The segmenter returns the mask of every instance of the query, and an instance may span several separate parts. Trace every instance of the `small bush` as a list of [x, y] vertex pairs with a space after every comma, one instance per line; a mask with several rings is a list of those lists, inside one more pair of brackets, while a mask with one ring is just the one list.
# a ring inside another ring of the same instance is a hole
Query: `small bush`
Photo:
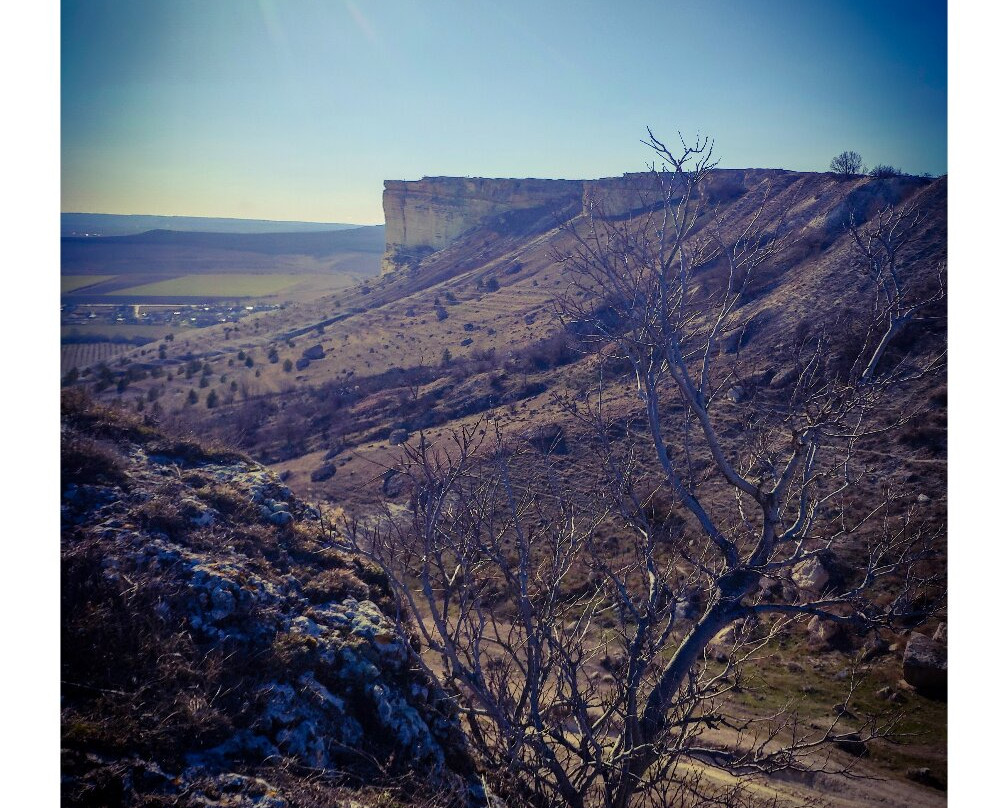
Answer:
[[903, 170], [890, 165], [882, 164], [878, 164], [869, 172], [869, 176], [875, 179], [885, 179], [902, 176], [906, 176]]
[[341, 601], [349, 597], [359, 600], [367, 599], [370, 593], [369, 587], [349, 570], [345, 568], [339, 567], [322, 571], [313, 578], [304, 586], [304, 594], [312, 604], [317, 604], [335, 601]]
[[61, 479], [62, 483], [123, 485], [128, 479], [123, 466], [117, 455], [89, 438], [74, 436], [63, 439], [61, 447]]

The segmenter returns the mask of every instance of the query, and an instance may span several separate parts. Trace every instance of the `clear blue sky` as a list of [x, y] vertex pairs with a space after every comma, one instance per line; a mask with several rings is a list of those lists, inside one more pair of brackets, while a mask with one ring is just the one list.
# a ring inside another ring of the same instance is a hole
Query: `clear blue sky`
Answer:
[[849, 147], [860, 151], [868, 166], [884, 161], [912, 172], [946, 173], [947, 79], [945, 3], [793, 0], [740, 2], [497, 0], [66, 0], [62, 4], [61, 90], [62, 210], [380, 223], [382, 180], [437, 175], [593, 178], [642, 169], [649, 156], [640, 140], [649, 124], [660, 137], [675, 138], [675, 132], [712, 134], [723, 167], [779, 167], [824, 171], [833, 155]]

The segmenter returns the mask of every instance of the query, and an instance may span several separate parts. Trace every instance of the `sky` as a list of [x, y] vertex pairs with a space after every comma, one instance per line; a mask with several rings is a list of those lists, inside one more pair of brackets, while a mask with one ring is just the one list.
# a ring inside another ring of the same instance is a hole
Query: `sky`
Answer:
[[382, 180], [439, 176], [594, 178], [644, 169], [650, 154], [640, 141], [649, 125], [661, 139], [710, 134], [722, 167], [775, 167], [822, 172], [839, 151], [857, 149], [869, 167], [881, 162], [936, 176], [947, 172], [947, 27], [945, 3], [789, 0], [748, 2], [485, 0], [64, 0], [61, 11], [61, 203], [62, 211], [229, 217], [380, 224]]

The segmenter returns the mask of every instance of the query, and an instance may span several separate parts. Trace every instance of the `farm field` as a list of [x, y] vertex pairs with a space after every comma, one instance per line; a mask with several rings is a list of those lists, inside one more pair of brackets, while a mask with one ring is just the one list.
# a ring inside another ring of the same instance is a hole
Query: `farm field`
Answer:
[[117, 296], [128, 297], [159, 296], [167, 297], [172, 296], [249, 297], [262, 297], [274, 295], [296, 284], [307, 280], [302, 276], [291, 274], [251, 274], [208, 273], [204, 274], [183, 275], [172, 279], [138, 285], [115, 291]]
[[[226, 272], [177, 275], [156, 274], [93, 276], [62, 276], [62, 302], [81, 305], [116, 304], [142, 304], [155, 305], [194, 304], [214, 300], [243, 301], [268, 298], [296, 301], [309, 301], [344, 289], [361, 279], [357, 275], [325, 272], [295, 273]], [[91, 278], [87, 283], [76, 283], [79, 277]]]
[[99, 342], [106, 341], [128, 341], [134, 345], [162, 339], [166, 335], [189, 327], [183, 323], [173, 324], [157, 324], [145, 325], [126, 323], [93, 322], [70, 325], [61, 327], [61, 340], [70, 343], [77, 341]]

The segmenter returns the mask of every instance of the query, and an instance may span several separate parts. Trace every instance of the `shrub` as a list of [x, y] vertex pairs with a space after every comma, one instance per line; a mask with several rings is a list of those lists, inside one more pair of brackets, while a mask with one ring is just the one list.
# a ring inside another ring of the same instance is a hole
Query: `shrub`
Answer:
[[884, 179], [906, 175], [902, 170], [893, 166], [884, 164], [878, 164], [869, 172], [869, 176], [875, 179]]
[[341, 567], [324, 570], [310, 580], [304, 587], [304, 594], [312, 604], [317, 604], [335, 601], [342, 601], [348, 597], [352, 597], [358, 600], [368, 599], [370, 593], [369, 587], [349, 570]]
[[82, 437], [68, 437], [61, 440], [61, 480], [64, 484], [68, 482], [79, 483], [102, 483], [122, 486], [128, 479], [119, 457], [111, 451], [90, 439]]

